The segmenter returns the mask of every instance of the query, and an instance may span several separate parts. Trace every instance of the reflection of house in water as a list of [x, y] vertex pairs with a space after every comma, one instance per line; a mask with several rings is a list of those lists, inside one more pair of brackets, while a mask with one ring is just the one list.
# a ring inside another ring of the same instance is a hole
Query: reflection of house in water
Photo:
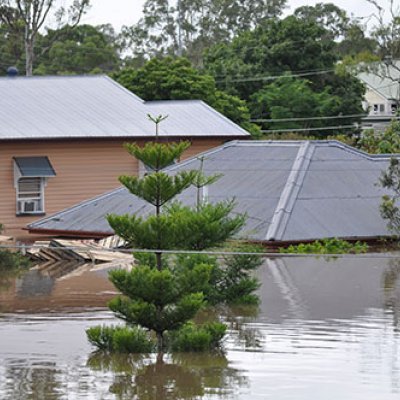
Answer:
[[107, 273], [110, 268], [116, 268], [117, 264], [105, 264], [101, 265], [70, 263], [49, 263], [44, 266], [38, 266], [28, 271], [14, 280], [8, 289], [0, 293], [0, 309], [9, 312], [33, 312], [52, 311], [70, 308], [105, 307], [108, 300], [116, 294], [116, 290], [109, 280]]
[[16, 290], [17, 296], [24, 297], [43, 296], [50, 295], [54, 287], [55, 279], [50, 276], [43, 274], [39, 271], [35, 269], [32, 269], [16, 280]]
[[369, 309], [386, 309], [388, 297], [391, 299], [391, 309], [400, 309], [400, 283], [397, 277], [391, 287], [385, 287], [388, 272], [400, 275], [400, 268], [393, 269], [393, 259], [373, 255], [369, 257], [366, 255], [361, 257], [350, 257], [334, 259], [299, 257], [268, 259], [259, 272], [262, 285], [260, 292], [263, 305], [261, 318], [265, 318], [273, 322], [280, 322], [287, 318], [294, 318], [312, 320], [341, 319], [350, 319], [368, 314]]

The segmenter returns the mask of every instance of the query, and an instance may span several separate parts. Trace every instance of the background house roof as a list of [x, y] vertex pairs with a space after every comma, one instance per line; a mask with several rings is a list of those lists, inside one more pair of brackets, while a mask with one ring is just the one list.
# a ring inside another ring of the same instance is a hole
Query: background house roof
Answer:
[[[234, 198], [237, 204], [234, 212], [247, 213], [248, 219], [239, 236], [258, 241], [296, 241], [318, 239], [327, 237], [362, 238], [391, 235], [379, 213], [379, 205], [384, 191], [376, 184], [383, 170], [387, 168], [389, 156], [369, 155], [336, 141], [234, 141], [204, 153], [204, 170], [205, 174], [222, 173], [222, 178], [208, 188], [208, 197], [211, 202]], [[146, 203], [132, 195], [124, 187], [90, 200], [29, 225], [31, 231], [88, 232], [113, 233], [105, 218], [108, 213], [122, 214], [135, 212], [143, 215], [153, 211]], [[193, 158], [167, 169], [172, 175], [175, 171], [199, 168], [199, 159]], [[190, 188], [178, 198], [186, 204], [194, 204], [195, 188]]]
[[169, 116], [167, 120], [160, 125], [160, 136], [205, 137], [209, 136], [246, 137], [250, 134], [201, 101], [181, 101], [145, 102], [141, 99], [111, 79], [105, 76], [72, 76], [67, 77], [34, 77], [0, 78], [0, 140], [33, 139], [87, 138], [150, 137], [155, 135], [154, 123], [148, 120], [147, 114], [160, 114]]
[[[371, 89], [380, 95], [387, 100], [394, 99], [398, 99], [400, 91], [400, 60], [394, 60], [395, 66], [389, 67], [387, 72], [390, 77], [391, 78], [379, 76], [379, 73], [369, 72], [363, 72], [358, 75], [359, 79], [364, 83]], [[376, 67], [379, 68], [379, 65]], [[380, 67], [383, 68], [387, 67]]]

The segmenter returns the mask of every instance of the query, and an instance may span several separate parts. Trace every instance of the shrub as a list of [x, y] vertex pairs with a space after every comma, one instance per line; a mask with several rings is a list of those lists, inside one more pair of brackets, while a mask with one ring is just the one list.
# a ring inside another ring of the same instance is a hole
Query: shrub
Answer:
[[173, 351], [184, 352], [202, 352], [216, 349], [221, 347], [221, 342], [226, 332], [226, 327], [223, 323], [215, 322], [209, 323], [199, 326], [189, 322], [179, 329], [179, 330], [171, 332], [169, 336], [170, 347]]
[[347, 241], [335, 238], [330, 238], [314, 242], [296, 245], [292, 245], [286, 248], [281, 248], [280, 253], [312, 254], [345, 254], [350, 253], [357, 254], [364, 253], [368, 251], [368, 245], [365, 243], [357, 241], [356, 243], [351, 243]]
[[[233, 254], [225, 257], [222, 263], [217, 260], [217, 258], [202, 254], [183, 254], [177, 256], [177, 270], [182, 270], [193, 271], [201, 265], [209, 271], [210, 277], [208, 281], [192, 280], [186, 283], [204, 294], [206, 300], [213, 305], [221, 303], [234, 304], [258, 304], [259, 300], [258, 296], [254, 292], [260, 287], [259, 280], [251, 275], [263, 262], [262, 257], [256, 253], [263, 252], [263, 247], [246, 244], [241, 244], [230, 248], [229, 251], [236, 252], [253, 253], [255, 254]], [[199, 284], [203, 282], [202, 286]]]
[[155, 348], [154, 342], [149, 338], [147, 333], [144, 330], [137, 327], [115, 326], [95, 326], [86, 330], [86, 332], [89, 342], [100, 350], [111, 351], [122, 353], [145, 353], [152, 352]]
[[30, 266], [30, 260], [26, 257], [21, 254], [16, 252], [12, 252], [8, 250], [0, 250], [0, 270], [8, 270], [22, 268], [26, 268]]

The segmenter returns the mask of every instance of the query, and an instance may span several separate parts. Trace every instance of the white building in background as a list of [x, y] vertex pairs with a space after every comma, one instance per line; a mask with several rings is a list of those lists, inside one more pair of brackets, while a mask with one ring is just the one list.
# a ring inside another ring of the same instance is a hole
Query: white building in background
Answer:
[[396, 60], [393, 65], [381, 67], [382, 72], [363, 72], [358, 75], [359, 79], [366, 85], [366, 91], [365, 95], [364, 108], [368, 115], [363, 121], [362, 127], [365, 129], [371, 128], [376, 129], [383, 129], [389, 124], [391, 120], [397, 116], [400, 100], [400, 60]]

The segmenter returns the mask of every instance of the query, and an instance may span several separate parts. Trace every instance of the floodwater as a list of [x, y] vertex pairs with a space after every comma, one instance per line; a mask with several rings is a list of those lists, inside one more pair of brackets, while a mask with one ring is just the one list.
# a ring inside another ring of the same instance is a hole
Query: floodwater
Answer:
[[0, 282], [0, 400], [93, 399], [139, 399], [144, 400], [200, 399], [347, 400], [381, 400], [400, 399], [400, 260], [376, 256], [331, 260], [308, 258], [279, 258], [266, 260], [259, 272], [261, 305], [257, 308], [219, 309], [220, 318], [230, 326], [222, 354], [177, 354], [165, 357], [164, 362], [158, 362], [153, 355], [133, 356], [112, 356], [95, 353], [85, 337], [85, 329], [96, 324], [110, 324], [118, 322], [103, 306], [116, 292], [107, 280], [107, 271], [89, 266], [46, 271], [33, 270], [20, 277], [2, 276]]

